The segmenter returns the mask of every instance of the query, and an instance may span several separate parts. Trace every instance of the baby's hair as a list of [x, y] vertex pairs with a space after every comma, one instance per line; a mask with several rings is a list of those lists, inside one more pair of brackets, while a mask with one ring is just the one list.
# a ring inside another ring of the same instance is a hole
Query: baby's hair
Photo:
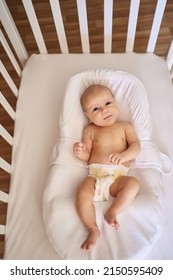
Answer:
[[105, 89], [109, 90], [110, 93], [112, 94], [112, 93], [109, 88], [103, 85], [97, 84], [93, 84], [86, 88], [82, 95], [80, 99], [81, 105], [84, 111], [85, 111], [85, 101], [84, 101], [87, 95], [91, 93], [92, 91], [100, 89]]

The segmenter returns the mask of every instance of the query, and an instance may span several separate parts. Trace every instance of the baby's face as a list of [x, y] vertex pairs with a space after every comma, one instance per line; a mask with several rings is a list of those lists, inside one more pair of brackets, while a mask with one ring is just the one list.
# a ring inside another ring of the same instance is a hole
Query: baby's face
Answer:
[[92, 90], [92, 92], [88, 94], [87, 98], [85, 98], [85, 113], [87, 118], [93, 123], [98, 126], [109, 126], [113, 125], [116, 121], [119, 114], [119, 111], [114, 98], [111, 93], [106, 87], [101, 87], [103, 88], [99, 88]]

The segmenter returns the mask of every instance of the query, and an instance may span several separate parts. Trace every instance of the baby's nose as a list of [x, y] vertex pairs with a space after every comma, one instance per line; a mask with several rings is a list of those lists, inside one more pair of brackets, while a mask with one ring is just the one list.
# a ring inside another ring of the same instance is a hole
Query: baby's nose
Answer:
[[107, 112], [108, 110], [108, 108], [106, 107], [102, 107], [101, 110], [102, 115], [103, 114]]

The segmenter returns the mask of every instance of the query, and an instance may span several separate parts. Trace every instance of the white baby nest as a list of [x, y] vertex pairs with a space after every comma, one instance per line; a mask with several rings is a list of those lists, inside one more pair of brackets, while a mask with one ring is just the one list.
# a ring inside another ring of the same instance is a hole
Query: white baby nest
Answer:
[[[161, 223], [163, 194], [163, 190], [161, 172], [168, 173], [170, 167], [169, 162], [166, 156], [160, 153], [156, 146], [151, 141], [151, 125], [148, 100], [145, 89], [139, 79], [132, 75], [125, 72], [106, 69], [98, 69], [84, 72], [77, 74], [70, 79], [66, 86], [62, 108], [60, 116], [59, 133], [59, 137], [53, 151], [49, 175], [44, 195], [43, 208], [43, 214], [45, 226], [49, 239], [56, 250], [63, 258], [68, 259], [142, 259], [147, 255], [156, 241], [160, 236], [162, 227]], [[110, 202], [95, 202], [97, 221], [101, 234], [93, 250], [84, 251], [79, 248], [81, 244], [87, 236], [87, 232], [78, 217], [75, 207], [75, 194], [79, 184], [83, 177], [87, 175], [88, 170], [86, 165], [74, 157], [72, 150], [74, 142], [81, 139], [83, 129], [87, 122], [80, 105], [80, 97], [83, 91], [91, 84], [102, 84], [110, 88], [115, 98], [120, 110], [120, 114], [119, 119], [132, 122], [134, 126], [142, 145], [142, 150], [140, 156], [133, 163], [129, 173], [139, 179], [141, 185], [140, 190], [135, 200], [130, 207], [118, 216], [118, 220], [121, 228], [117, 231], [107, 224], [103, 217], [104, 213], [109, 206]]]

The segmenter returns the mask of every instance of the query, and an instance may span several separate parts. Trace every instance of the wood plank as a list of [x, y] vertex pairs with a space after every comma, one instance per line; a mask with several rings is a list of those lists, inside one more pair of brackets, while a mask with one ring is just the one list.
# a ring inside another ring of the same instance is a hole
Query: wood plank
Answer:
[[88, 53], [90, 52], [89, 39], [88, 28], [88, 24], [86, 8], [86, 0], [77, 0], [77, 6], [79, 22], [80, 30], [81, 41], [82, 45], [82, 49], [83, 53]]
[[164, 12], [167, 0], [158, 0], [155, 12], [152, 26], [151, 31], [147, 48], [147, 52], [154, 52], [160, 28]]
[[104, 53], [111, 53], [112, 51], [112, 31], [113, 13], [113, 0], [108, 1], [104, 0]]
[[22, 64], [23, 66], [28, 58], [28, 55], [26, 51], [25, 47], [19, 33], [15, 23], [6, 3], [4, 0], [2, 0], [0, 3], [1, 20], [4, 27], [6, 31], [9, 35], [9, 37], [11, 41], [14, 46], [16, 52]]
[[66, 36], [64, 28], [64, 24], [63, 23], [61, 11], [59, 3], [59, 1], [56, 1], [50, 0], [50, 3], [54, 20], [55, 25], [57, 34], [58, 37], [61, 50], [62, 53], [67, 53], [69, 52], [67, 43]]
[[129, 17], [128, 26], [127, 35], [126, 48], [126, 52], [133, 52], [135, 38], [137, 22], [139, 10], [140, 0], [137, 1], [131, 0], [130, 10]]
[[46, 47], [42, 34], [34, 8], [31, 0], [22, 0], [27, 16], [30, 23], [31, 28], [32, 30], [39, 49], [40, 53], [45, 53], [46, 55], [47, 51]]

